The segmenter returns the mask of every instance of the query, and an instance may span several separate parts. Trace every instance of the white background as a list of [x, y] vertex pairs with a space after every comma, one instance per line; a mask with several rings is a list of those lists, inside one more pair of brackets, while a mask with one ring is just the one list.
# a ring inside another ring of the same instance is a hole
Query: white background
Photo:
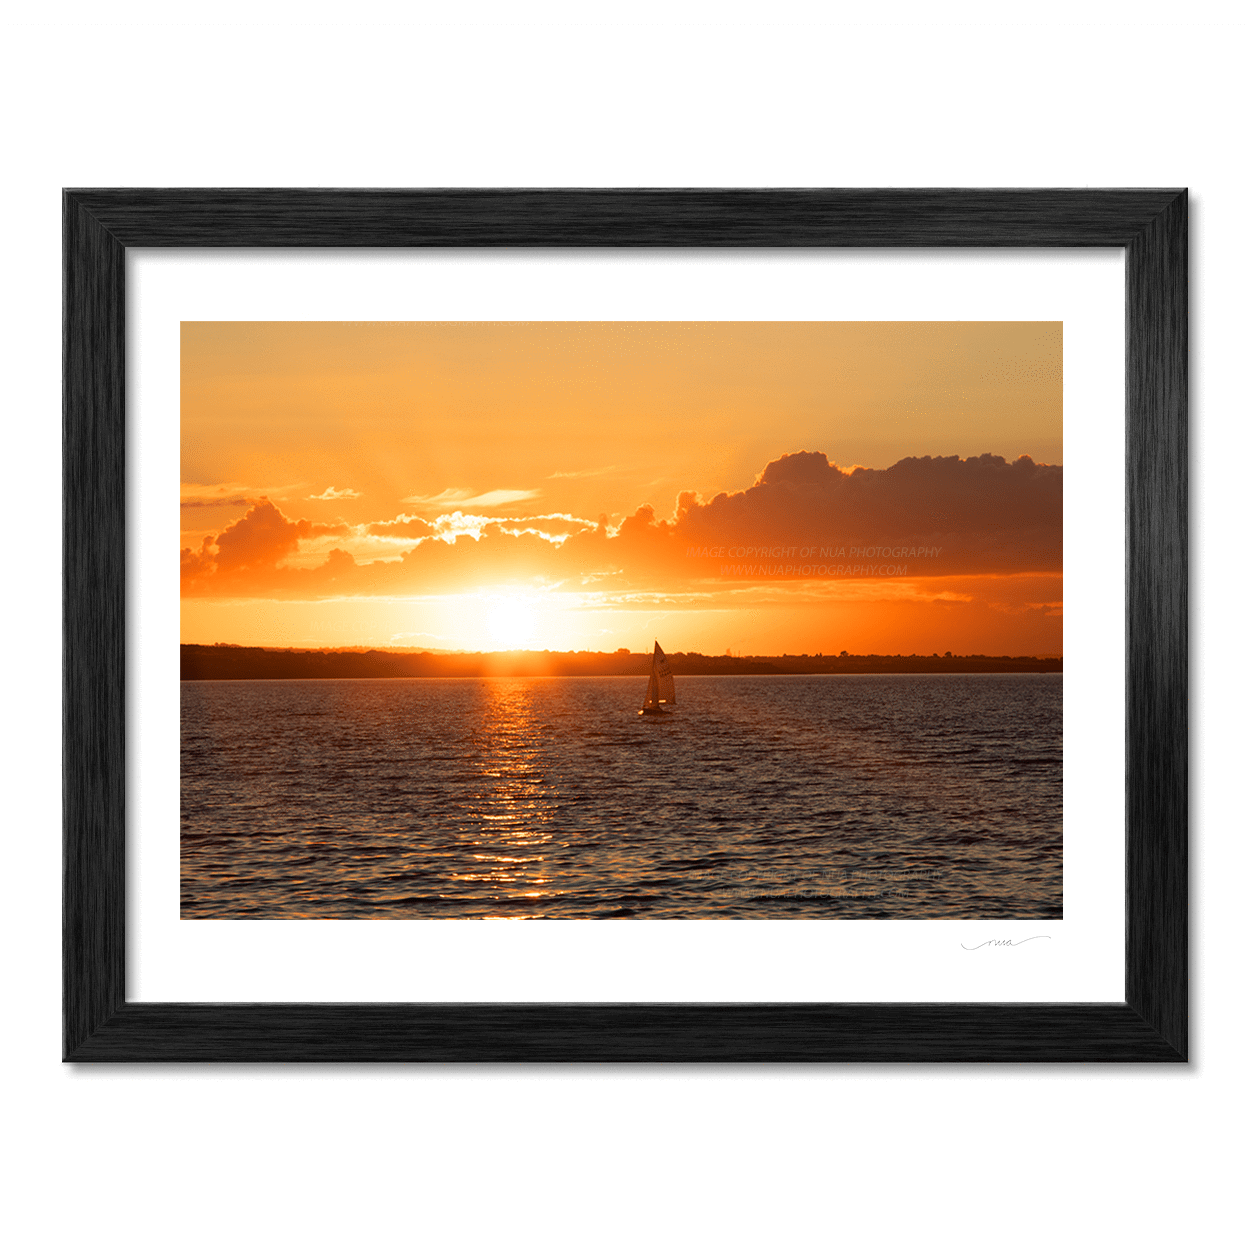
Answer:
[[[12, 495], [4, 635], [11, 668], [5, 704], [6, 994], [4, 1224], [16, 1245], [260, 1246], [407, 1245], [1220, 1245], [1239, 1237], [1245, 1083], [1245, 813], [1238, 791], [1245, 741], [1239, 657], [1245, 644], [1240, 471], [1246, 455], [1243, 27], [1221, 23], [1217, 6], [1125, 5], [1047, 5], [1044, 24], [1002, 23], [999, 5], [891, 4], [872, 23], [840, 23], [825, 6], [615, 5], [597, 22], [590, 6], [461, 6], [461, 25], [427, 20], [411, 5], [395, 27], [381, 6], [355, 5], [356, 26], [337, 26], [344, 8], [307, 2], [283, 11], [225, 0], [202, 26], [168, 23], [169, 6], [61, 4], [56, 21], [6, 25], [4, 238], [5, 468]], [[59, 413], [61, 185], [154, 185], [1188, 185], [1191, 189], [1191, 371], [1193, 542], [1192, 1063], [1185, 1068], [477, 1069], [81, 1069], [59, 1065]]]
[[[592, 253], [404, 252], [269, 253], [133, 251], [128, 259], [128, 712], [127, 997], [167, 1001], [1123, 1001], [1123, 547], [1123, 249], [941, 252]], [[1043, 320], [1063, 323], [1065, 516], [1063, 921], [763, 922], [673, 921], [607, 925], [591, 920], [553, 924], [467, 921], [179, 921], [178, 588], [172, 538], [178, 526], [180, 320], [539, 319]], [[1007, 939], [1030, 943], [1007, 951], [982, 944]]]

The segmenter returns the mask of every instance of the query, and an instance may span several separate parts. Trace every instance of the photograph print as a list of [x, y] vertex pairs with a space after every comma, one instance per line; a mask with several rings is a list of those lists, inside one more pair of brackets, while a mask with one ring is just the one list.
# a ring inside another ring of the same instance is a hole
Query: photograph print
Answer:
[[1019, 919], [1062, 918], [1063, 328], [1059, 322], [769, 322], [184, 322], [181, 327], [181, 914], [182, 919]]

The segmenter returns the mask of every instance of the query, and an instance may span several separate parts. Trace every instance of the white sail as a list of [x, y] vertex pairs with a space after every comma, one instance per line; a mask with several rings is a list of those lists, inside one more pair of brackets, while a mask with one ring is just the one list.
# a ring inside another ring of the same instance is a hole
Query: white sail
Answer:
[[657, 684], [658, 694], [658, 701], [663, 704], [675, 704], [675, 687], [670, 667], [666, 658], [657, 641], [653, 656], [653, 674]]
[[644, 701], [644, 707], [653, 707], [658, 706], [659, 700], [659, 694], [657, 681], [654, 666], [650, 676]]
[[675, 691], [673, 678], [667, 659], [657, 641], [655, 647], [651, 671], [642, 710], [659, 710], [662, 706], [675, 704]]

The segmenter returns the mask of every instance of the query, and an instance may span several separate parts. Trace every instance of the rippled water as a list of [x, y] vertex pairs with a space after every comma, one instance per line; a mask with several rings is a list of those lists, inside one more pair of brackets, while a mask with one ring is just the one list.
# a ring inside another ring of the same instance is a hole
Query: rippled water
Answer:
[[680, 677], [678, 710], [666, 717], [637, 716], [643, 685], [638, 678], [568, 678], [183, 682], [182, 687], [181, 869], [183, 917], [641, 917], [1041, 918], [1062, 916], [1062, 675]]

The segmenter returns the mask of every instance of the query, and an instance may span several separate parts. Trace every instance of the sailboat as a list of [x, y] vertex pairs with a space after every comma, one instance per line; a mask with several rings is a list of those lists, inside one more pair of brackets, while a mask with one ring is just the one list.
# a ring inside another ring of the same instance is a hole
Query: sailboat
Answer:
[[664, 714], [669, 708], [675, 705], [675, 690], [673, 678], [667, 658], [656, 640], [653, 656], [651, 671], [644, 702], [639, 714], [644, 715]]

